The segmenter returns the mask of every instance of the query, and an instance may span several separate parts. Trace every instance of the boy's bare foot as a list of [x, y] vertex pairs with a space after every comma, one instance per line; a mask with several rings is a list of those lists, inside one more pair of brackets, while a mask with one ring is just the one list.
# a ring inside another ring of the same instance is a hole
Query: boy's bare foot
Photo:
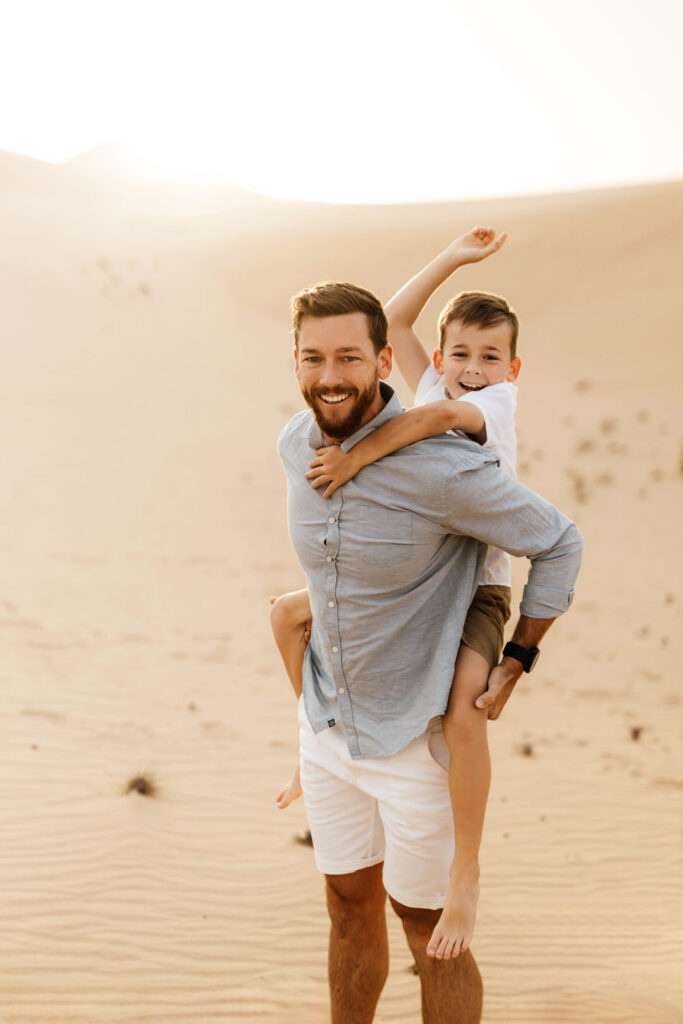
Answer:
[[465, 952], [469, 947], [473, 934], [479, 890], [479, 871], [477, 867], [469, 871], [452, 876], [449, 886], [442, 914], [433, 932], [427, 947], [427, 954], [437, 959], [456, 958], [460, 952]]
[[299, 767], [297, 767], [291, 779], [285, 788], [280, 792], [276, 798], [276, 804], [280, 809], [284, 809], [290, 805], [293, 801], [302, 795]]

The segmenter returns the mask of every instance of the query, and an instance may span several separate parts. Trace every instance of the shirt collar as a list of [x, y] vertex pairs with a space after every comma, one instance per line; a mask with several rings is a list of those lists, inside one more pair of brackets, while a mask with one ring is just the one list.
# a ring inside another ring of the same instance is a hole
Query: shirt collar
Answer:
[[[380, 392], [385, 404], [378, 414], [371, 420], [342, 442], [340, 446], [344, 452], [347, 452], [367, 435], [402, 412], [403, 408], [397, 394], [391, 386], [381, 380], [380, 385]], [[314, 419], [309, 434], [309, 445], [314, 450], [322, 447], [326, 447], [328, 443], [324, 438], [320, 429]]]

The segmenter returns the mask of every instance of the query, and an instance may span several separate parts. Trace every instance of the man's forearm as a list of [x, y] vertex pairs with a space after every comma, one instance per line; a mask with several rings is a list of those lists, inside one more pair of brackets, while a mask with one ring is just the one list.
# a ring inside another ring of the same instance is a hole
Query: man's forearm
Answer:
[[555, 620], [555, 617], [549, 618], [531, 618], [522, 614], [519, 619], [511, 638], [512, 642], [522, 647], [527, 648], [538, 646], [542, 638]]

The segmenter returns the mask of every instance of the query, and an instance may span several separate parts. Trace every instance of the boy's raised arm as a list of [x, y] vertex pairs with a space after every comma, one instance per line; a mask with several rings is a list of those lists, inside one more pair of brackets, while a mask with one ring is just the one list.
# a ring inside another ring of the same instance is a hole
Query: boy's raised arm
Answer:
[[397, 450], [425, 438], [438, 435], [450, 429], [463, 431], [478, 440], [485, 441], [485, 422], [483, 414], [473, 403], [444, 399], [407, 410], [367, 435], [346, 453], [342, 446], [336, 445], [318, 450], [306, 475], [314, 489], [328, 484], [323, 494], [323, 498], [329, 498], [337, 488], [353, 477], [360, 469]]
[[413, 392], [417, 390], [418, 383], [429, 363], [430, 356], [415, 332], [413, 326], [425, 305], [435, 290], [458, 268], [466, 264], [480, 261], [498, 250], [506, 240], [507, 234], [503, 233], [496, 239], [494, 230], [489, 227], [476, 227], [453, 242], [400, 290], [385, 306], [388, 323], [388, 338], [400, 372]]

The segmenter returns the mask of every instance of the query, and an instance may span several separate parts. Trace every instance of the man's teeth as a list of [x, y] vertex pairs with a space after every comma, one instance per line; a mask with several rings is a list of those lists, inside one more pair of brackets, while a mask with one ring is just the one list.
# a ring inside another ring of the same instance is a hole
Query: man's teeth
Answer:
[[482, 389], [485, 385], [475, 384], [469, 384], [461, 382], [461, 386], [467, 390], [473, 390], [477, 391]]
[[350, 393], [347, 393], [342, 395], [328, 395], [320, 396], [322, 400], [327, 404], [336, 404], [345, 400], [348, 398]]

